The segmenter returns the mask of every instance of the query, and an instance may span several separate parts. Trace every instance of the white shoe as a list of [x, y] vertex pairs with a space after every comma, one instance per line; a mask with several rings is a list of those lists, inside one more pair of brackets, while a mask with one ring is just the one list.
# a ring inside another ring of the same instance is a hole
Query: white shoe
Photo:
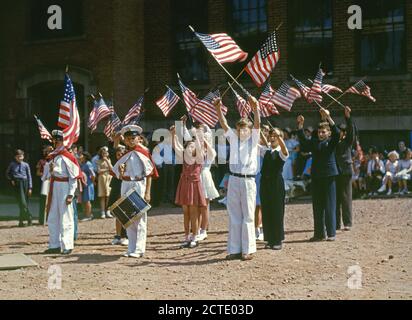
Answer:
[[120, 245], [121, 243], [121, 239], [118, 238], [114, 238], [111, 243], [113, 244], [111, 245]]
[[392, 194], [392, 190], [390, 188], [386, 194], [387, 196], [388, 194], [388, 196]]
[[198, 241], [202, 241], [206, 239], [207, 239], [207, 234], [206, 230], [201, 230], [199, 234], [198, 235], [196, 240]]
[[143, 254], [141, 253], [130, 253], [129, 252], [128, 257], [135, 258], [139, 258], [143, 257]]
[[189, 246], [191, 242], [190, 238], [188, 237], [186, 238], [185, 238], [183, 242], [182, 242], [180, 246], [181, 248], [185, 248], [189, 247]]
[[259, 238], [258, 236], [257, 240], [262, 241], [264, 241], [264, 236], [263, 232], [260, 232], [259, 234]]
[[101, 217], [100, 215], [101, 219], [105, 219], [106, 217], [106, 215], [104, 211], [101, 212]]
[[123, 254], [123, 257], [129, 257], [129, 252], [127, 252]]
[[196, 239], [192, 239], [189, 244], [189, 247], [192, 248], [196, 247], [197, 245], [197, 243]]
[[110, 212], [111, 211], [106, 211], [105, 215], [107, 219], [108, 218], [113, 218], [113, 217]]
[[123, 246], [128, 246], [129, 242], [130, 241], [126, 238], [122, 238], [120, 241], [120, 244]]
[[82, 219], [79, 221], [84, 222], [91, 221], [92, 219], [92, 217], [87, 217]]
[[377, 191], [378, 193], [382, 193], [386, 191], [386, 185], [385, 184], [381, 186]]

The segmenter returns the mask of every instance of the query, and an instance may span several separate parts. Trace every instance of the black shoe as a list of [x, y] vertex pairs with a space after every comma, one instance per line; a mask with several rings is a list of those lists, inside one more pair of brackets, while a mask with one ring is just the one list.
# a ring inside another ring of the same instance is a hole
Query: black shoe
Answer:
[[311, 242], [318, 242], [323, 241], [327, 238], [313, 237], [308, 240]]
[[281, 250], [282, 248], [282, 244], [280, 243], [280, 244], [274, 245], [270, 248], [273, 250]]
[[19, 222], [18, 227], [20, 228], [25, 227], [25, 226], [24, 222]]
[[27, 226], [32, 226], [33, 224], [31, 220], [29, 220]]
[[71, 248], [70, 250], [65, 249], [67, 250], [63, 250], [62, 255], [70, 255], [72, 252]]
[[228, 260], [235, 260], [240, 259], [242, 258], [242, 254], [238, 253], [240, 254], [231, 254], [227, 255], [225, 259]]
[[61, 249], [60, 247], [58, 248], [50, 248], [44, 251], [44, 254], [57, 254], [61, 253]]

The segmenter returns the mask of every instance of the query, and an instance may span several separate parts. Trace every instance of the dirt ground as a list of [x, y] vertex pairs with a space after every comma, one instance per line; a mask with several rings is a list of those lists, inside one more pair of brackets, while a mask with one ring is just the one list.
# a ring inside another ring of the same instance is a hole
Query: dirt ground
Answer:
[[[0, 253], [24, 253], [37, 262], [40, 267], [0, 272], [0, 299], [9, 299], [218, 299], [412, 299], [412, 199], [363, 200], [354, 201], [354, 227], [351, 232], [338, 231], [336, 242], [307, 243], [312, 234], [311, 203], [288, 204], [286, 211], [286, 237], [283, 251], [264, 250], [264, 242], [258, 242], [258, 250], [253, 261], [225, 261], [227, 233], [227, 215], [225, 210], [212, 210], [209, 238], [193, 249], [182, 249], [178, 247], [182, 239], [182, 216], [180, 208], [158, 208], [149, 212], [148, 227], [147, 252], [144, 258], [138, 260], [122, 257], [125, 247], [111, 245], [114, 229], [114, 219], [108, 219], [80, 223], [80, 235], [72, 255], [68, 256], [41, 254], [47, 245], [47, 228], [37, 226], [21, 229], [16, 227], [16, 221], [0, 222]], [[53, 264], [61, 268], [62, 289], [48, 290], [49, 268]], [[356, 284], [362, 284], [360, 289], [349, 288], [348, 284], [355, 276], [353, 271], [347, 269], [352, 266], [362, 273]]]

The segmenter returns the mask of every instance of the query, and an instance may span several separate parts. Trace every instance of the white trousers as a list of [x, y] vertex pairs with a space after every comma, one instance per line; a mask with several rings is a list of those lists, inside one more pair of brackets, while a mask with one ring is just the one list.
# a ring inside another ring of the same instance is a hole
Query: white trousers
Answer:
[[255, 223], [256, 189], [255, 178], [244, 178], [236, 177], [231, 175], [228, 182], [227, 207], [229, 218], [229, 226], [228, 245], [227, 249], [229, 254], [250, 254], [256, 252]]
[[[147, 213], [144, 213], [139, 221], [135, 222], [126, 229], [127, 234], [129, 243], [128, 246], [128, 253], [144, 254], [146, 249], [147, 227]], [[127, 181], [122, 181], [121, 192], [122, 197], [129, 190], [135, 186], [140, 196], [143, 196], [145, 191], [145, 184], [141, 182]]]
[[49, 244], [49, 248], [62, 248], [62, 250], [72, 250], [74, 247], [74, 213], [72, 204], [68, 205], [66, 203], [66, 198], [69, 192], [69, 184], [66, 182], [56, 182], [55, 180], [53, 187], [53, 192], [50, 209], [48, 216]]

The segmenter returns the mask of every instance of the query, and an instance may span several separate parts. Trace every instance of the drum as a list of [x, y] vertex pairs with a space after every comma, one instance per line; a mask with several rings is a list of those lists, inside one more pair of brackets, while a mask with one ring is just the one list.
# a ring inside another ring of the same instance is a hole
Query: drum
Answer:
[[139, 194], [135, 188], [131, 188], [124, 196], [119, 199], [109, 207], [110, 212], [115, 216], [124, 227], [124, 228], [128, 228], [133, 222], [137, 222], [142, 216], [146, 212], [152, 207], [139, 195]]

